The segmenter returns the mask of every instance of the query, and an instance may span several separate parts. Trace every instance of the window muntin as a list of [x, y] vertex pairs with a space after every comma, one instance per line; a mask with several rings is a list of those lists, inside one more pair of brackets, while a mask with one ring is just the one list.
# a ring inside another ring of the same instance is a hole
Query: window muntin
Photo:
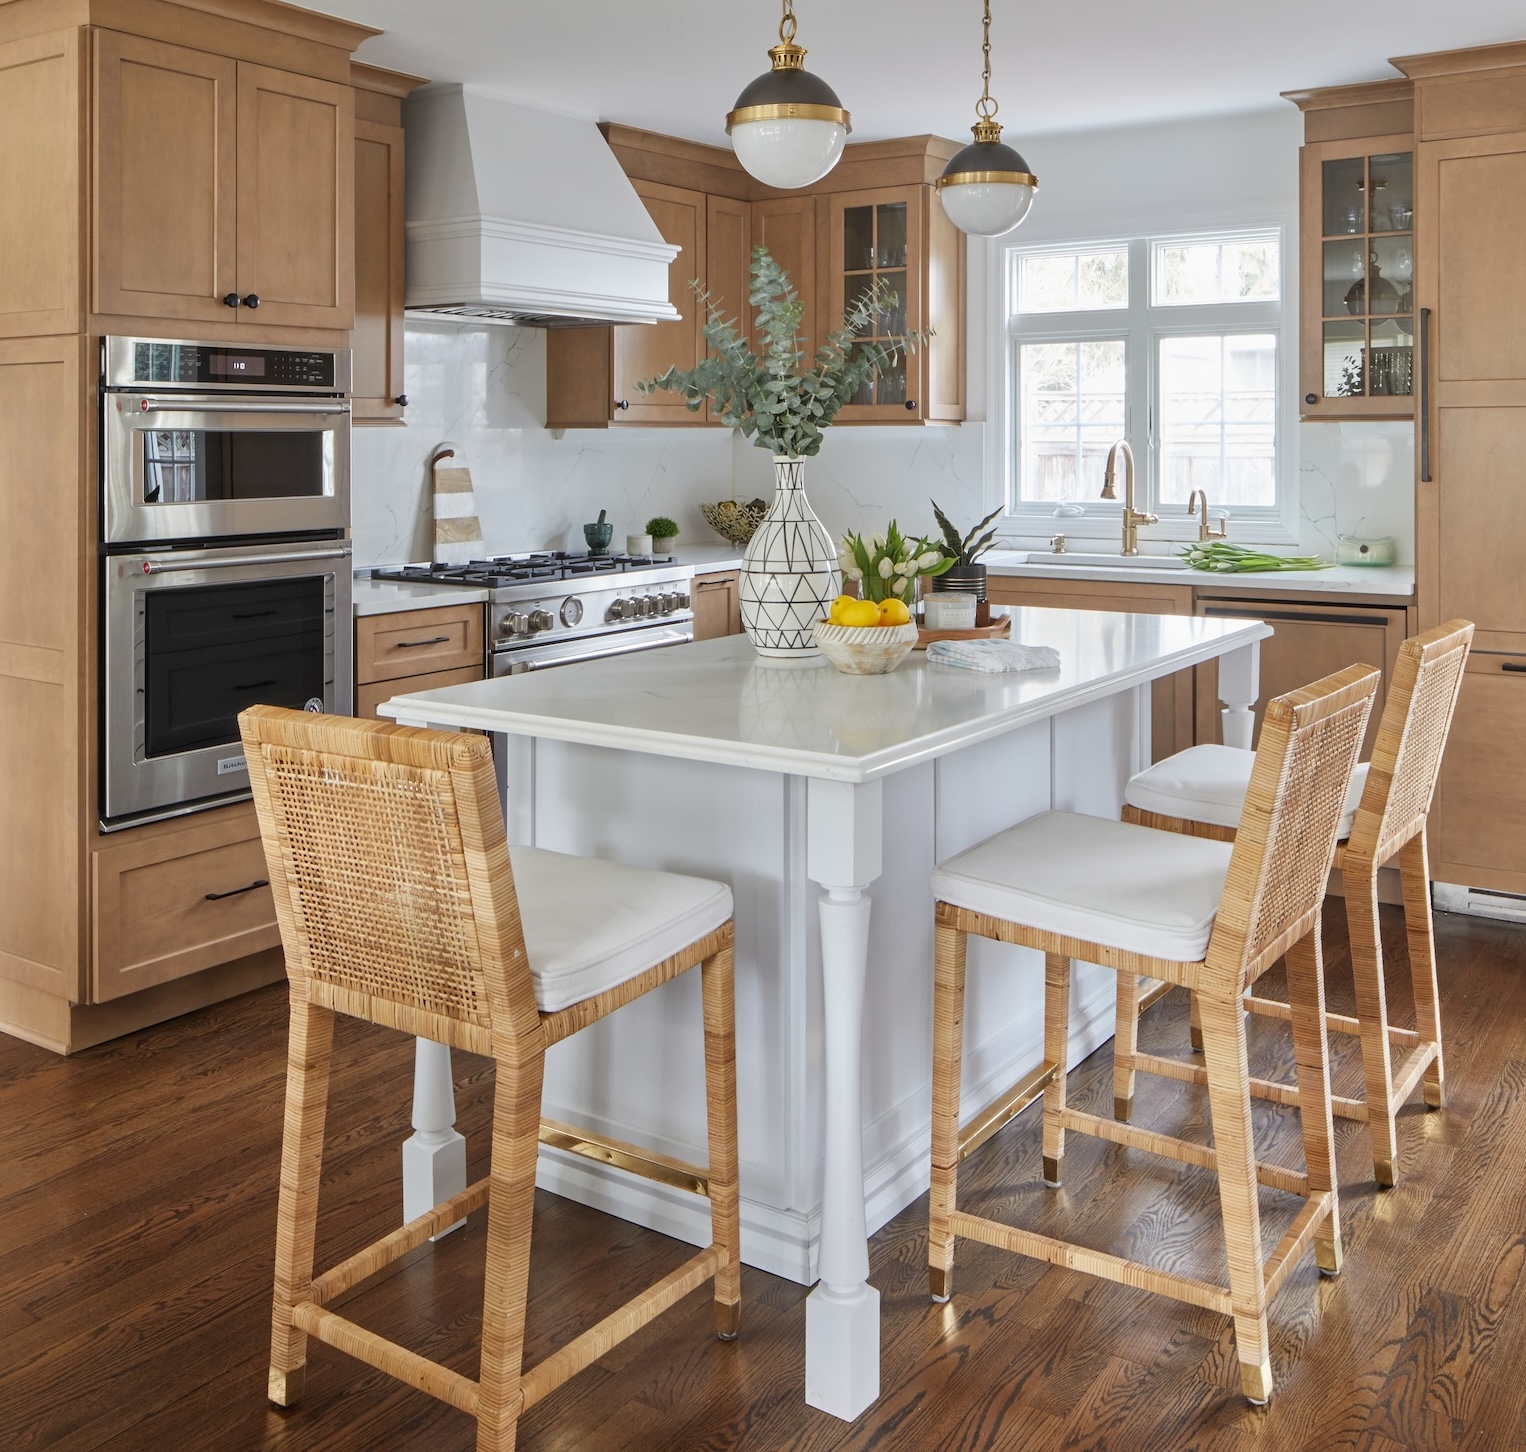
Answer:
[[1077, 250], [1021, 254], [1017, 282], [1017, 311], [1024, 314], [1127, 308], [1129, 300], [1129, 262], [1127, 249], [1083, 249]]

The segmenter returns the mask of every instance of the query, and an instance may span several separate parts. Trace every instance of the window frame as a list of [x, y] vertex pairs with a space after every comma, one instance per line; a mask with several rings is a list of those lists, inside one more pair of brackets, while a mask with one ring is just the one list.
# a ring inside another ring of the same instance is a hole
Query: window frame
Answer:
[[[996, 249], [994, 276], [1000, 307], [994, 375], [991, 506], [1002, 503], [1002, 534], [1046, 540], [1057, 531], [1077, 540], [1115, 540], [1120, 534], [1121, 502], [1082, 499], [1083, 515], [1059, 514], [1053, 501], [1022, 501], [1018, 349], [1024, 344], [1123, 339], [1125, 350], [1125, 432], [1136, 457], [1136, 507], [1160, 515], [1160, 524], [1143, 528], [1141, 543], [1174, 544], [1197, 539], [1197, 524], [1184, 505], [1159, 502], [1160, 438], [1157, 426], [1160, 340], [1172, 336], [1224, 336], [1237, 333], [1271, 334], [1276, 339], [1278, 396], [1274, 426], [1276, 502], [1268, 506], [1236, 506], [1231, 515], [1230, 538], [1244, 542], [1291, 544], [1298, 540], [1296, 436], [1296, 260], [1291, 256], [1288, 227], [1279, 221], [1227, 227], [1157, 231], [1130, 237], [1045, 238], [1027, 245], [1014, 241]], [[1240, 240], [1259, 236], [1276, 239], [1279, 250], [1279, 301], [1167, 304], [1154, 302], [1156, 246]], [[1019, 314], [1016, 309], [1020, 257], [1040, 253], [1127, 249], [1129, 272], [1127, 307]], [[1224, 506], [1210, 498], [1214, 513]]]

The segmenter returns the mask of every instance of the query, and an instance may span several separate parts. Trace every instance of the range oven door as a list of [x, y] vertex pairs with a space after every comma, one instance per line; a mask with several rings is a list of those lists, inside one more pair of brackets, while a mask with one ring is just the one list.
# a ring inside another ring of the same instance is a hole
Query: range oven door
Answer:
[[690, 643], [693, 639], [692, 620], [683, 620], [669, 625], [659, 625], [535, 645], [525, 645], [495, 652], [491, 664], [493, 678], [663, 647]]
[[350, 405], [343, 397], [152, 393], [103, 391], [103, 537], [108, 544], [201, 540], [239, 536], [339, 532], [349, 524]]
[[138, 552], [105, 557], [102, 716], [102, 826], [108, 830], [248, 797], [249, 785], [236, 717], [248, 705], [271, 704], [347, 715], [352, 709], [351, 582], [350, 546], [326, 544]]

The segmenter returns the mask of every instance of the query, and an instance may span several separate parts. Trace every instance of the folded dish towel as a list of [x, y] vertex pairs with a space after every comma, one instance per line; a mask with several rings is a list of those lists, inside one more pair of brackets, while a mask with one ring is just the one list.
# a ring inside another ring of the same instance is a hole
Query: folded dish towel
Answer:
[[1060, 653], [1052, 647], [1024, 645], [1016, 642], [996, 640], [976, 641], [935, 641], [928, 646], [926, 654], [930, 662], [987, 673], [1015, 672], [1057, 668], [1060, 664]]

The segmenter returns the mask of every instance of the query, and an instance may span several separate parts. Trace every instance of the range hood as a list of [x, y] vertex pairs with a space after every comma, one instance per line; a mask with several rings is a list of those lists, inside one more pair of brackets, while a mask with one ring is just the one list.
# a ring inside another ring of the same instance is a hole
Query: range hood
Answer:
[[680, 318], [669, 297], [669, 265], [681, 249], [665, 242], [595, 124], [511, 104], [462, 86], [440, 86], [413, 93], [406, 102], [406, 311], [411, 316], [548, 327], [655, 322]]

